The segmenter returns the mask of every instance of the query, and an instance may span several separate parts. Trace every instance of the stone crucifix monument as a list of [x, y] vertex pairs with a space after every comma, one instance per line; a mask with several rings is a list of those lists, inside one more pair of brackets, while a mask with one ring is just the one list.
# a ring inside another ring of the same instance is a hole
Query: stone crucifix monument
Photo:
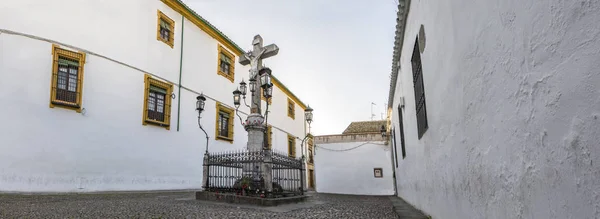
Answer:
[[247, 117], [245, 128], [248, 133], [248, 138], [247, 149], [254, 151], [263, 149], [264, 133], [266, 127], [264, 124], [264, 118], [261, 114], [261, 97], [262, 93], [260, 87], [258, 72], [262, 67], [262, 59], [268, 58], [277, 55], [279, 48], [274, 44], [263, 47], [263, 40], [260, 35], [256, 35], [253, 40], [253, 50], [248, 52], [242, 56], [240, 56], [239, 63], [243, 65], [247, 65], [250, 64], [250, 79], [255, 79], [257, 82], [256, 92], [252, 93], [251, 102], [251, 114]]
[[252, 177], [255, 182], [261, 182], [263, 189], [269, 192], [273, 192], [272, 171], [272, 160], [271, 151], [264, 146], [266, 126], [261, 109], [261, 96], [262, 94], [260, 86], [259, 76], [258, 74], [262, 67], [262, 60], [277, 55], [279, 48], [274, 44], [263, 47], [263, 40], [260, 35], [256, 35], [252, 42], [253, 50], [246, 53], [242, 56], [240, 56], [239, 63], [243, 65], [250, 65], [249, 77], [256, 81], [256, 91], [252, 93], [251, 100], [251, 111], [246, 120], [245, 129], [248, 133], [247, 149], [250, 151], [263, 151], [263, 162], [259, 164], [253, 164], [244, 167], [243, 172], [246, 177]]

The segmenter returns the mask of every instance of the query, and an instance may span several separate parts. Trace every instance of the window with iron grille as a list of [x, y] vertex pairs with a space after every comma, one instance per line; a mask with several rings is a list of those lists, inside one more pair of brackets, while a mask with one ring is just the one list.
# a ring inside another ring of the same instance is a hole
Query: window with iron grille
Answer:
[[168, 130], [170, 129], [170, 115], [171, 101], [172, 89], [173, 85], [169, 83], [163, 82], [153, 78], [149, 75], [145, 75], [145, 87], [143, 121], [143, 125], [147, 125], [149, 124], [164, 127]]
[[218, 47], [218, 61], [217, 74], [221, 75], [226, 78], [233, 82], [234, 78], [234, 76], [235, 56], [226, 49], [220, 45]]
[[157, 24], [158, 22], [157, 29], [157, 40], [164, 42], [172, 48], [174, 45], [174, 21], [161, 12], [159, 10], [157, 13], [158, 19]]
[[57, 45], [53, 45], [52, 48], [53, 54], [52, 79], [50, 107], [53, 108], [57, 106], [69, 109], [73, 109], [81, 113], [81, 103], [83, 80], [83, 67], [85, 63], [85, 54], [71, 51], [61, 48]]
[[400, 105], [398, 105], [398, 113], [400, 138], [402, 155], [403, 159], [406, 157], [404, 133], [403, 120], [403, 115], [402, 110]]
[[411, 61], [412, 65], [413, 76], [414, 92], [415, 96], [416, 112], [418, 131], [418, 137], [420, 140], [428, 128], [427, 116], [426, 109], [426, 104], [424, 88], [423, 76], [421, 58], [419, 50], [418, 37], [415, 44]]
[[288, 134], [288, 156], [291, 157], [295, 158], [296, 156], [296, 150], [295, 137], [291, 135]]
[[287, 112], [288, 116], [289, 117], [293, 119], [295, 119], [295, 105], [294, 101], [292, 101], [289, 97], [287, 100], [288, 108]]
[[233, 142], [233, 128], [234, 110], [225, 106], [218, 102], [216, 104], [216, 126], [215, 133], [217, 133], [215, 138], [218, 140], [222, 140], [226, 141]]

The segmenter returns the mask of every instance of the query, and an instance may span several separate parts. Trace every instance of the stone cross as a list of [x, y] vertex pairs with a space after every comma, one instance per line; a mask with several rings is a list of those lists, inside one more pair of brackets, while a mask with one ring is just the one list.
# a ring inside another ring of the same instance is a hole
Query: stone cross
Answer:
[[262, 59], [265, 59], [274, 56], [278, 54], [279, 49], [276, 44], [271, 44], [263, 47], [263, 40], [260, 35], [256, 35], [253, 40], [253, 50], [246, 53], [239, 58], [239, 64], [246, 65], [250, 64], [250, 78], [256, 79], [257, 85], [257, 92], [255, 92], [251, 99], [251, 113], [260, 113], [260, 99], [262, 94], [260, 87], [260, 82], [258, 76], [257, 76], [259, 71], [262, 67]]

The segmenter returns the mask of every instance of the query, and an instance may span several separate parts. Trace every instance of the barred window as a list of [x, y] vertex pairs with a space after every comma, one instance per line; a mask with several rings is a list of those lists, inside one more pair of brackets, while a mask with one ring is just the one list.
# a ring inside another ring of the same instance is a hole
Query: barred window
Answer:
[[158, 19], [157, 24], [158, 22], [157, 29], [157, 40], [164, 42], [172, 48], [174, 45], [174, 21], [161, 12], [159, 10], [157, 13]]
[[226, 55], [223, 53], [221, 53], [220, 56], [221, 56], [220, 63], [220, 71], [221, 71], [228, 75], [230, 74], [231, 58]]
[[215, 138], [218, 140], [222, 140], [226, 141], [233, 142], [233, 128], [234, 110], [223, 105], [217, 102], [216, 105], [216, 124], [215, 133], [217, 133]]
[[233, 82], [234, 78], [234, 76], [235, 56], [226, 49], [220, 45], [218, 47], [218, 59], [217, 74], [223, 76]]
[[164, 112], [165, 106], [165, 104], [166, 90], [155, 86], [153, 86], [151, 84], [148, 99], [148, 119], [164, 122], [165, 116]]
[[296, 146], [295, 141], [296, 141], [294, 136], [288, 134], [288, 156], [294, 158], [296, 157]]
[[171, 99], [172, 89], [173, 85], [169, 83], [163, 82], [153, 78], [149, 75], [145, 75], [145, 91], [144, 97], [145, 99], [144, 103], [143, 120], [143, 125], [147, 125], [149, 124], [164, 127], [168, 130], [170, 129], [170, 117]]
[[77, 112], [81, 112], [81, 103], [83, 79], [83, 68], [85, 61], [85, 54], [62, 49], [57, 45], [53, 45], [52, 49], [53, 53], [53, 66], [50, 107], [60, 106], [60, 107], [77, 110]]
[[219, 136], [224, 137], [228, 137], [229, 135], [229, 130], [228, 125], [229, 127], [229, 114], [223, 111], [220, 111], [219, 114], [219, 119], [218, 123], [219, 129]]
[[427, 115], [426, 110], [426, 105], [424, 87], [422, 68], [421, 58], [419, 50], [418, 36], [415, 44], [411, 61], [412, 65], [413, 76], [414, 92], [415, 96], [416, 112], [418, 131], [418, 138], [420, 139], [428, 129]]
[[402, 156], [403, 160], [406, 156], [405, 143], [404, 129], [403, 124], [403, 113], [401, 107], [401, 105], [398, 105], [398, 111], [399, 127], [401, 147]]
[[287, 101], [288, 105], [287, 109], [288, 113], [287, 111], [288, 117], [289, 117], [293, 119], [295, 119], [295, 105], [294, 101], [292, 101], [289, 97]]

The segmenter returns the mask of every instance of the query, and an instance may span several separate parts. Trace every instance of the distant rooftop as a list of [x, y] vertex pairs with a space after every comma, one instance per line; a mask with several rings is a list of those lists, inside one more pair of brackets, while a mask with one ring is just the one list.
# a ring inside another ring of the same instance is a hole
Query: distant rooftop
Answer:
[[366, 121], [352, 122], [345, 130], [342, 134], [352, 134], [371, 133], [377, 133], [381, 132], [381, 126], [385, 126], [386, 122], [385, 120], [380, 120], [378, 121]]

